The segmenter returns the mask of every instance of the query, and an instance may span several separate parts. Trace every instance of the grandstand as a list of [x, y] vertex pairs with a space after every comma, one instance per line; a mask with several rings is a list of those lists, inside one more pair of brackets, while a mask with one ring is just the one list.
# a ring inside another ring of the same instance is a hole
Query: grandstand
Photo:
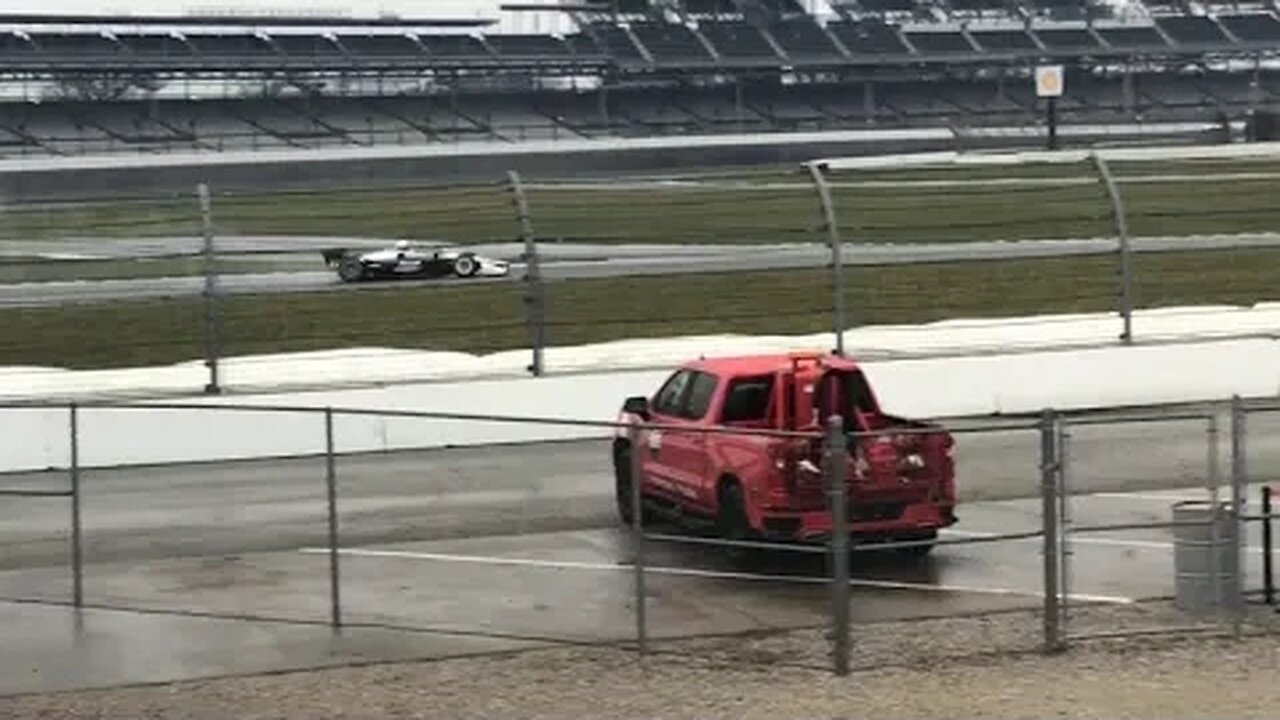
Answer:
[[1036, 63], [1065, 64], [1068, 92], [1059, 107], [1061, 121], [1090, 123], [1240, 119], [1271, 103], [1280, 87], [1271, 68], [1280, 45], [1280, 21], [1273, 1], [1211, 4], [1158, 0], [1115, 5], [1092, 0], [830, 0], [804, 7], [796, 0], [613, 0], [557, 7], [572, 29], [563, 33], [512, 32], [489, 23], [368, 22], [215, 18], [151, 19], [0, 17], [0, 155], [12, 155], [349, 146], [735, 132], [775, 132], [876, 127], [1034, 125], [1043, 112], [1028, 79]]

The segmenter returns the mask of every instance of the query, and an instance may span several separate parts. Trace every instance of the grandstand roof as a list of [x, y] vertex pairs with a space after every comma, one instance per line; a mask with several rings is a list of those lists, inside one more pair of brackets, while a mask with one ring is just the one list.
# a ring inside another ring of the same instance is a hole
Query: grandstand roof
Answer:
[[[790, 2], [771, 0], [759, 5], [771, 14], [760, 16], [734, 10], [745, 3], [711, 0], [685, 3], [682, 17], [652, 11], [615, 23], [607, 1], [593, 5], [601, 11], [575, 15], [580, 30], [568, 36], [499, 33], [487, 28], [486, 13], [443, 12], [444, 3], [413, 3], [415, 7], [436, 7], [409, 20], [379, 16], [353, 6], [309, 5], [305, 14], [267, 19], [264, 15], [236, 20], [193, 13], [166, 24], [155, 13], [144, 22], [98, 13], [54, 25], [28, 20], [48, 17], [78, 0], [54, 0], [48, 14], [11, 15], [5, 24], [3, 14], [19, 4], [0, 0], [0, 66], [12, 72], [45, 73], [146, 72], [251, 72], [277, 69], [344, 72], [423, 71], [535, 72], [550, 75], [594, 73], [603, 69], [626, 73], [744, 70], [778, 71], [788, 68], [915, 68], [981, 64], [1090, 61], [1268, 55], [1280, 53], [1280, 21], [1272, 11], [1224, 9], [1212, 16], [1178, 12], [1166, 6], [1144, 17], [1099, 19], [1098, 0], [839, 0], [840, 18], [821, 25]], [[648, 9], [645, 0], [628, 0], [626, 10]], [[222, 0], [228, 3], [260, 3], [268, 0]], [[344, 16], [330, 23], [324, 14]]]

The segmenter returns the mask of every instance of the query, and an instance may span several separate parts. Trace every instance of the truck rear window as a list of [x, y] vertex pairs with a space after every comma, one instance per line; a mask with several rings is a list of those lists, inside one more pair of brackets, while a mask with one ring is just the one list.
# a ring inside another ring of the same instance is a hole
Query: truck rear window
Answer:
[[[823, 385], [815, 394], [815, 401], [820, 418], [826, 418], [835, 413], [839, 413], [847, 421], [860, 413], [873, 415], [879, 412], [867, 380], [859, 370], [853, 372], [834, 372], [824, 376]], [[824, 384], [829, 382], [838, 382], [841, 392], [841, 406], [837, 408], [826, 407], [828, 395]]]
[[764, 375], [762, 376], [733, 379], [727, 390], [721, 420], [724, 423], [767, 421], [770, 401], [772, 395], [774, 375]]

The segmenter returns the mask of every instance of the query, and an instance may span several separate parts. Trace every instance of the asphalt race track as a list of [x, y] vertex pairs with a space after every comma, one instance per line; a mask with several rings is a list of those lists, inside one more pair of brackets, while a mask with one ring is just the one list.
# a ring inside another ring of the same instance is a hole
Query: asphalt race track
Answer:
[[[465, 536], [522, 534], [606, 527], [613, 524], [612, 477], [607, 440], [577, 441], [338, 457], [336, 467], [344, 544], [439, 540]], [[173, 556], [273, 551], [299, 547], [325, 538], [324, 459], [307, 458], [83, 471], [83, 512], [88, 561], [128, 561]], [[1205, 421], [1170, 420], [1155, 422], [1074, 427], [1072, 462], [1074, 492], [1122, 492], [1202, 486], [1206, 478], [1207, 437]], [[1018, 429], [957, 435], [958, 477], [964, 502], [1038, 497], [1038, 432]], [[62, 500], [7, 500], [0, 508], [0, 571], [65, 563], [67, 510]], [[1271, 480], [1267, 468], [1280, 468], [1280, 414], [1251, 414], [1249, 431], [1250, 469], [1257, 480]], [[0, 476], [0, 488], [62, 489], [68, 486], [66, 472], [51, 472]]]
[[[541, 245], [542, 273], [549, 280], [825, 267], [829, 264], [829, 250], [821, 245], [723, 245], [649, 246], [563, 244], [555, 243]], [[514, 263], [508, 278], [455, 279], [344, 284], [320, 262], [319, 248], [338, 246], [367, 248], [386, 246], [386, 241], [358, 239], [300, 238], [232, 238], [219, 241], [223, 258], [276, 256], [297, 263], [298, 270], [224, 275], [218, 279], [218, 289], [225, 294], [251, 294], [364, 290], [408, 283], [440, 284], [518, 282], [523, 278], [522, 247], [512, 244], [473, 246], [477, 252]], [[1116, 252], [1115, 239], [1100, 238], [1072, 240], [882, 245], [845, 245], [843, 258], [848, 266], [1102, 254]], [[204, 279], [195, 276], [115, 280], [34, 282], [0, 285], [0, 306], [23, 306], [201, 295], [204, 290]], [[47, 263], [86, 258], [109, 259], [188, 257], [199, 251], [190, 238], [159, 238], [142, 240], [104, 241], [7, 242], [0, 244], [0, 258], [47, 259]], [[1280, 247], [1280, 234], [1138, 238], [1133, 241], [1134, 252]]]

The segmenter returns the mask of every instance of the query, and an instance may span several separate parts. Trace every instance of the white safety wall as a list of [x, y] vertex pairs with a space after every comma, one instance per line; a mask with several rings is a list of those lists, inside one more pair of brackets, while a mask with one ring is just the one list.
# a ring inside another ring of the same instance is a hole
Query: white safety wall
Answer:
[[[1045, 407], [1070, 410], [1162, 403], [1228, 400], [1234, 393], [1246, 397], [1273, 397], [1280, 393], [1280, 345], [1269, 339], [1255, 339], [1172, 345], [873, 362], [866, 364], [867, 373], [888, 410], [916, 417], [946, 417], [1034, 412]], [[230, 411], [90, 408], [80, 410], [80, 460], [86, 467], [278, 457], [317, 453], [325, 449], [322, 414]], [[533, 378], [428, 383], [360, 389], [189, 400], [203, 405], [238, 404], [429, 411], [611, 421], [625, 396], [652, 393], [669, 371], [646, 370]], [[335, 418], [335, 446], [340, 453], [606, 437], [608, 429], [565, 426], [353, 416]], [[69, 459], [67, 410], [0, 410], [0, 472], [65, 467]]]

